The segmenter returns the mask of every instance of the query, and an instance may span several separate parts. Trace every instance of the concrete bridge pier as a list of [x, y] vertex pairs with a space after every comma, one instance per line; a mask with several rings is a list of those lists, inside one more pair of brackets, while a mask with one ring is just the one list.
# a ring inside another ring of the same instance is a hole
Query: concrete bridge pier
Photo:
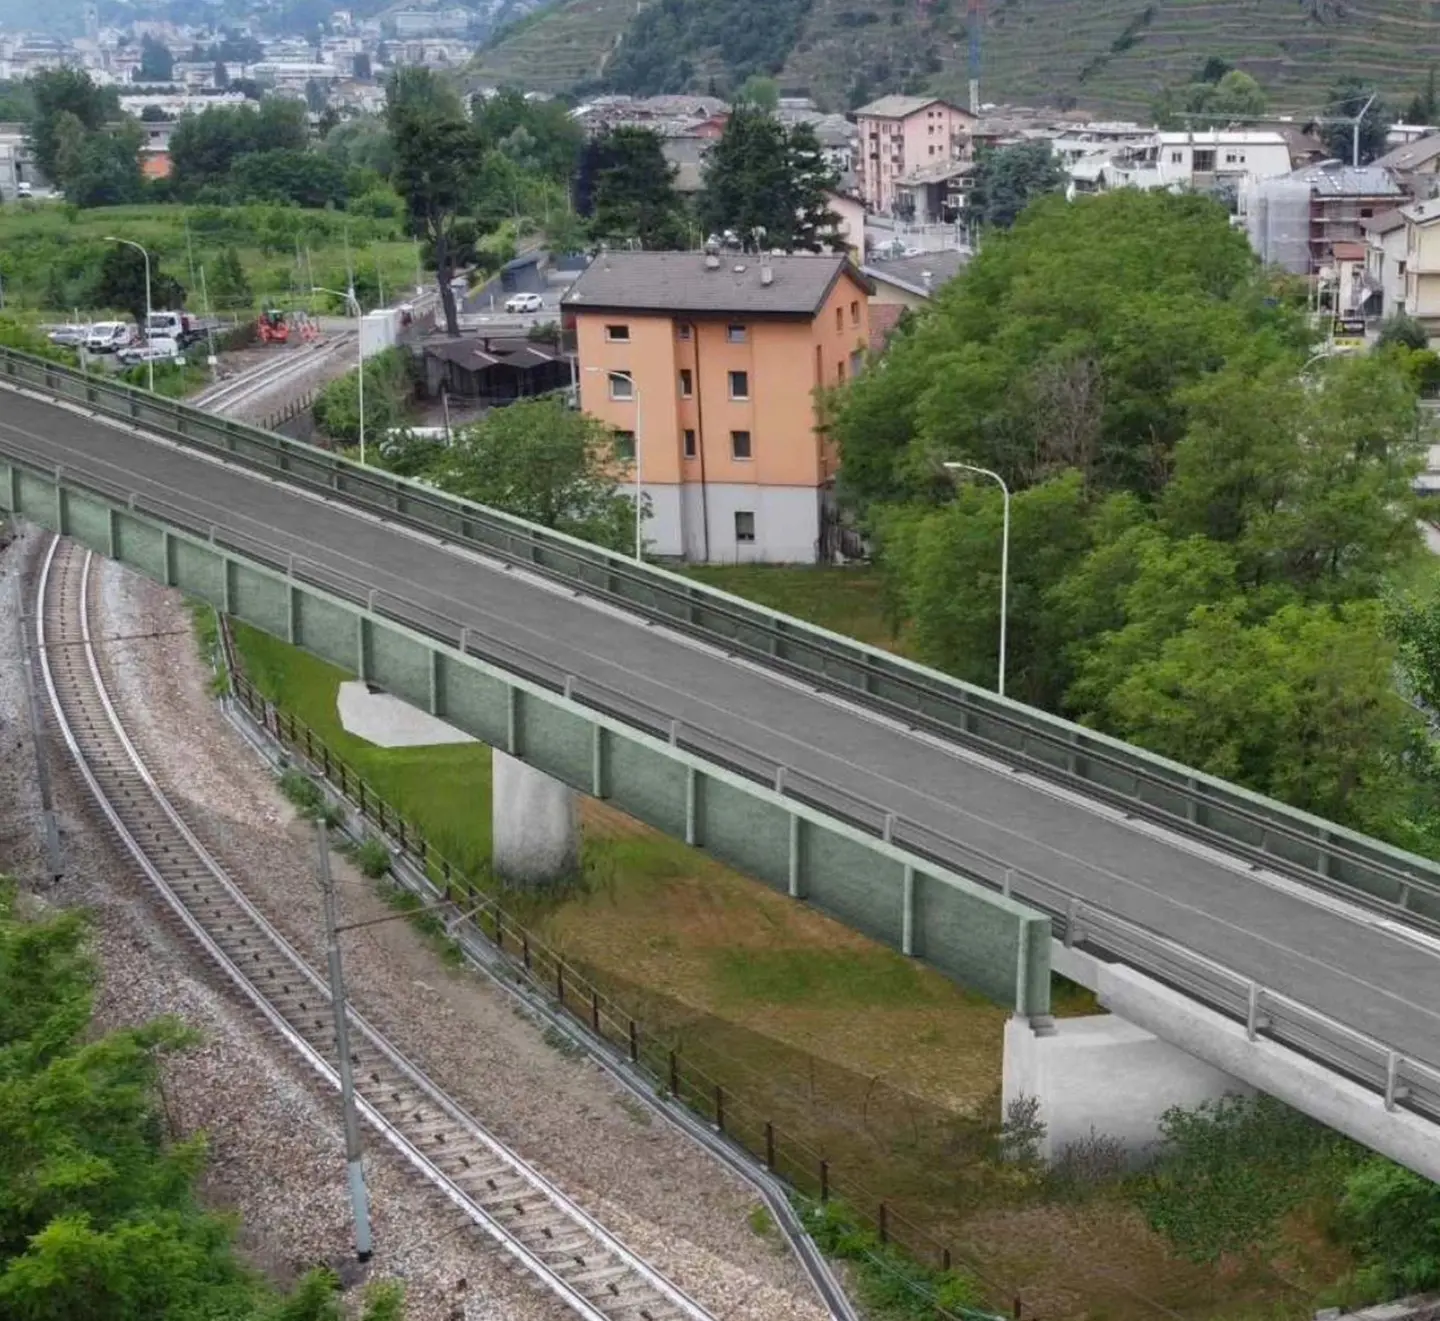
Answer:
[[576, 876], [580, 867], [580, 832], [577, 795], [573, 789], [496, 748], [492, 753], [493, 779], [492, 802], [492, 864], [497, 875], [510, 884], [539, 885]]
[[1132, 1163], [1139, 1163], [1160, 1138], [1160, 1117], [1171, 1107], [1191, 1108], [1229, 1094], [1250, 1095], [1253, 1088], [1116, 1015], [1097, 1015], [1077, 1018], [1033, 1020], [1013, 1015], [1005, 1027], [1002, 1096], [1005, 1115], [1019, 1097], [1035, 1097], [1039, 1103], [1037, 1117], [1046, 1127], [1038, 1152], [1047, 1163], [1059, 1159], [1068, 1147], [1099, 1137], [1118, 1141]]

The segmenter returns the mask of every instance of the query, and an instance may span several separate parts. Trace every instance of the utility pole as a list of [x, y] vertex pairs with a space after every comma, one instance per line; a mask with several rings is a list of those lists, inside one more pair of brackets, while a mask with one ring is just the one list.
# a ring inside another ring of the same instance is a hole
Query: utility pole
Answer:
[[1356, 116], [1352, 128], [1352, 166], [1358, 169], [1359, 163], [1360, 139], [1360, 131], [1362, 122], [1379, 93], [1372, 93]]
[[328, 964], [343, 1108], [348, 1187], [355, 1223], [357, 1260], [364, 1263], [372, 1257], [372, 1243], [367, 1191], [365, 1183], [348, 1036], [348, 1025], [333, 879], [331, 875], [327, 826], [322, 819], [317, 825], [319, 879], [323, 895]]

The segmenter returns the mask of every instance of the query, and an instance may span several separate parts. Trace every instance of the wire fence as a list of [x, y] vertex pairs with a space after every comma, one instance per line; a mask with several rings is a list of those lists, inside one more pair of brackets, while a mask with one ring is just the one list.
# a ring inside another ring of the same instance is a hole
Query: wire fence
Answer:
[[[686, 1058], [664, 1031], [653, 1030], [566, 961], [565, 957], [503, 908], [494, 895], [436, 849], [422, 829], [392, 806], [306, 723], [268, 700], [245, 674], [222, 623], [232, 694], [250, 716], [282, 747], [326, 781], [405, 856], [508, 959], [515, 972], [598, 1039], [624, 1054], [664, 1095], [683, 1104], [748, 1153], [801, 1196], [822, 1203], [842, 1201], [850, 1217], [882, 1246], [896, 1249], [930, 1271], [962, 1273], [975, 1279], [993, 1305], [1004, 1302], [1018, 1318], [1021, 1309], [1011, 1287], [989, 1275], [971, 1255], [948, 1243], [835, 1166], [822, 1150], [782, 1128], [732, 1086], [727, 1086]], [[936, 1305], [936, 1315], [986, 1317], [993, 1315]], [[918, 1280], [910, 1282], [917, 1296], [933, 1301], [933, 1289]]]

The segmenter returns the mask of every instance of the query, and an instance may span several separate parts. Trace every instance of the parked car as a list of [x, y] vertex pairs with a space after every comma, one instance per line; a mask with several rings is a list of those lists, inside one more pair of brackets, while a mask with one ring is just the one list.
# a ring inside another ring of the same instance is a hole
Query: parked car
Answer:
[[117, 321], [95, 322], [89, 329], [84, 342], [86, 350], [93, 353], [107, 353], [114, 352], [130, 344], [133, 338], [132, 329], [128, 323]]
[[120, 349], [117, 356], [120, 363], [127, 367], [152, 361], [157, 362], [177, 360], [181, 353], [181, 345], [173, 337], [153, 336], [148, 340]]
[[505, 311], [509, 313], [528, 313], [539, 312], [543, 307], [543, 301], [540, 295], [533, 293], [518, 293], [507, 299], [504, 305]]
[[34, 197], [33, 186], [31, 183], [21, 181], [16, 186], [16, 195], [17, 199], [28, 199]]
[[91, 327], [85, 324], [66, 324], [54, 327], [48, 332], [47, 338], [53, 344], [64, 346], [78, 346], [86, 342]]

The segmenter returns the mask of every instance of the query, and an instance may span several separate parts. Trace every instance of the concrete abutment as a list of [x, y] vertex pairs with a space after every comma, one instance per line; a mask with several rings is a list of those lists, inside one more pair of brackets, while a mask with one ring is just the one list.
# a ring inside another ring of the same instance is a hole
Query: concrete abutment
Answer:
[[1026, 1096], [1038, 1102], [1036, 1117], [1045, 1127], [1038, 1154], [1048, 1162], [1059, 1160], [1069, 1149], [1096, 1139], [1117, 1143], [1131, 1163], [1141, 1161], [1160, 1139], [1160, 1118], [1172, 1107], [1192, 1108], [1227, 1095], [1250, 1095], [1253, 1088], [1116, 1015], [1097, 1015], [1039, 1022], [1013, 1015], [1005, 1027], [1002, 1096], [1005, 1115], [1010, 1116], [1013, 1103]]

